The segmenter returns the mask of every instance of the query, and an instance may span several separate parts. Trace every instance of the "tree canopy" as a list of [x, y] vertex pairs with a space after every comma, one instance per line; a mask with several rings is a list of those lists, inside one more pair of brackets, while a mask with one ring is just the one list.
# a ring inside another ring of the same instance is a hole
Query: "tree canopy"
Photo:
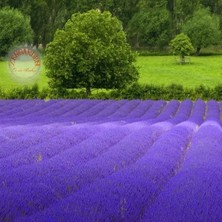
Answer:
[[30, 21], [28, 17], [23, 15], [19, 10], [15, 9], [11, 9], [7, 7], [6, 7], [0, 10], [0, 56], [5, 56], [9, 51], [12, 47], [20, 45], [26, 43], [31, 43], [32, 39], [32, 30], [30, 25]]
[[110, 89], [123, 87], [138, 79], [138, 72], [135, 66], [134, 67], [135, 56], [126, 40], [126, 36], [124, 32], [121, 24], [117, 18], [113, 16], [108, 12], [101, 12], [98, 10], [92, 10], [85, 13], [76, 13], [66, 22], [64, 29], [57, 31], [52, 42], [48, 44], [46, 50], [45, 63], [47, 70], [47, 75], [50, 79], [50, 86], [57, 88], [86, 88], [87, 93], [90, 93], [91, 88], [103, 88]]
[[103, 0], [105, 1], [97, 0], [31, 0], [0, 0], [0, 8], [7, 6], [19, 9], [24, 14], [30, 17], [31, 26], [34, 32], [34, 38], [33, 42], [37, 47], [41, 43], [45, 47], [48, 43], [52, 41], [54, 35], [57, 29], [61, 29], [71, 15], [78, 12], [82, 13], [92, 9], [100, 9], [101, 12], [110, 11], [112, 15], [117, 17], [121, 22], [125, 31], [129, 37], [129, 41], [132, 47], [159, 47], [168, 46], [170, 40], [180, 33], [186, 31], [182, 28], [193, 16], [195, 12], [202, 8], [206, 9], [209, 8], [209, 11], [204, 12], [212, 17], [217, 16], [220, 32], [222, 29], [222, 1], [202, 0], [137, 0]]
[[205, 9], [200, 9], [196, 12], [195, 12], [193, 17], [192, 17], [184, 24], [183, 29], [184, 33], [186, 33], [189, 37], [190, 38], [193, 45], [196, 49], [196, 54], [199, 55], [201, 48], [216, 44], [219, 42], [221, 33], [220, 34], [219, 25], [219, 21], [217, 17], [215, 16], [211, 16], [209, 10]]
[[180, 63], [183, 64], [185, 63], [185, 56], [190, 54], [194, 49], [188, 36], [183, 33], [180, 34], [178, 34], [172, 41], [171, 39], [170, 45], [172, 48], [173, 53], [180, 56]]
[[167, 10], [163, 8], [162, 10], [145, 11], [141, 11], [134, 15], [134, 17], [130, 20], [128, 28], [128, 33], [129, 39], [132, 45], [139, 47], [140, 45], [155, 46], [161, 47], [165, 45], [169, 42], [170, 31], [169, 14]]

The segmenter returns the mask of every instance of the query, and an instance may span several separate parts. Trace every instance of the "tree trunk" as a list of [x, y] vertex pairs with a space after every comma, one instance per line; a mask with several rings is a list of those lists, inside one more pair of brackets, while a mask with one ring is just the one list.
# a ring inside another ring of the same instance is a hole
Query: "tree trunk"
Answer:
[[198, 55], [199, 57], [200, 53], [201, 48], [199, 47], [197, 47], [196, 54], [197, 57]]
[[181, 64], [185, 64], [185, 57], [186, 56], [182, 55], [181, 54], [180, 61]]
[[139, 48], [139, 33], [137, 33], [136, 38], [136, 48]]
[[87, 98], [90, 94], [91, 96], [91, 87], [88, 85], [86, 88], [86, 92]]

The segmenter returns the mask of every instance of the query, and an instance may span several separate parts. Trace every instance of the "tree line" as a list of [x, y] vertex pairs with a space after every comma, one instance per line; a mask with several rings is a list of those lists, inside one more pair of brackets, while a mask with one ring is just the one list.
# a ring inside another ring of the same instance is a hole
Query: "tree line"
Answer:
[[[70, 0], [2, 0], [0, 3], [0, 8], [7, 7], [18, 9], [20, 11], [25, 15], [30, 17], [30, 22], [33, 33], [33, 44], [38, 47], [40, 43], [45, 47], [48, 43], [52, 41], [54, 35], [57, 29], [61, 29], [69, 18], [76, 12], [85, 12], [91, 9], [98, 9], [101, 11], [109, 11], [121, 21], [125, 32], [127, 32], [128, 40], [132, 47], [138, 48], [141, 47], [156, 47], [161, 49], [169, 44], [170, 40], [183, 31], [188, 30], [187, 26], [192, 26], [192, 20], [198, 10], [207, 9], [204, 14], [213, 17], [215, 21], [214, 26], [218, 26], [218, 31], [222, 30], [222, 0], [138, 0]], [[196, 47], [198, 51], [199, 49], [207, 44], [203, 43], [202, 46]], [[197, 20], [205, 20], [199, 17]], [[217, 41], [213, 41], [212, 43], [219, 42]]]

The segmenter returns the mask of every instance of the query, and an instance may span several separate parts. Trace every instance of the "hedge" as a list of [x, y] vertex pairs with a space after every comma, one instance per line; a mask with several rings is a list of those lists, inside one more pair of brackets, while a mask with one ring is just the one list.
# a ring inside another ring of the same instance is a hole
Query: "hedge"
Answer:
[[141, 85], [137, 83], [132, 85], [127, 88], [119, 90], [105, 90], [98, 92], [93, 92], [88, 98], [84, 90], [74, 89], [70, 90], [64, 89], [53, 89], [47, 88], [40, 90], [37, 85], [31, 87], [17, 88], [12, 89], [8, 91], [5, 91], [0, 88], [0, 99], [86, 99], [84, 98], [93, 99], [130, 99], [128, 100], [137, 99], [145, 100], [147, 99], [158, 100], [163, 99], [168, 101], [173, 99], [180, 100], [180, 101], [186, 99], [196, 100], [198, 99], [209, 100], [213, 99], [218, 101], [222, 100], [222, 85], [219, 85], [214, 88], [211, 88], [201, 85], [195, 88], [185, 88], [181, 85], [174, 84], [167, 86], [145, 85]]

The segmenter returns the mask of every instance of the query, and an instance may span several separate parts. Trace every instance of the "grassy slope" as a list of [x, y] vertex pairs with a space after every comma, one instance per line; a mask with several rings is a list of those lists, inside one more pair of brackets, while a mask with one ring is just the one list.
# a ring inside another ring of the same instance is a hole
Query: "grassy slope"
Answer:
[[[184, 65], [177, 64], [175, 61], [175, 57], [171, 56], [152, 56], [142, 57], [142, 56], [138, 58], [137, 65], [139, 66], [139, 70], [141, 74], [140, 83], [149, 84], [167, 85], [173, 83], [181, 84], [186, 87], [193, 87], [198, 86], [201, 84], [212, 87], [218, 84], [218, 83], [222, 84], [222, 56], [209, 56], [195, 57], [191, 57], [191, 63]], [[12, 88], [19, 85], [13, 81], [8, 71], [7, 66], [7, 62], [0, 62], [0, 85], [3, 89], [7, 89]], [[40, 88], [47, 87], [47, 79], [45, 75], [45, 71], [43, 67], [37, 82]]]
[[198, 86], [201, 84], [212, 87], [218, 84], [218, 83], [222, 84], [222, 56], [213, 56], [191, 57], [190, 59], [191, 63], [183, 65], [176, 63], [175, 57], [171, 56], [150, 56], [146, 57], [140, 57], [137, 63], [140, 68], [141, 77], [139, 81], [141, 83], [162, 84], [167, 85], [173, 83], [181, 84], [186, 87], [193, 87]]

